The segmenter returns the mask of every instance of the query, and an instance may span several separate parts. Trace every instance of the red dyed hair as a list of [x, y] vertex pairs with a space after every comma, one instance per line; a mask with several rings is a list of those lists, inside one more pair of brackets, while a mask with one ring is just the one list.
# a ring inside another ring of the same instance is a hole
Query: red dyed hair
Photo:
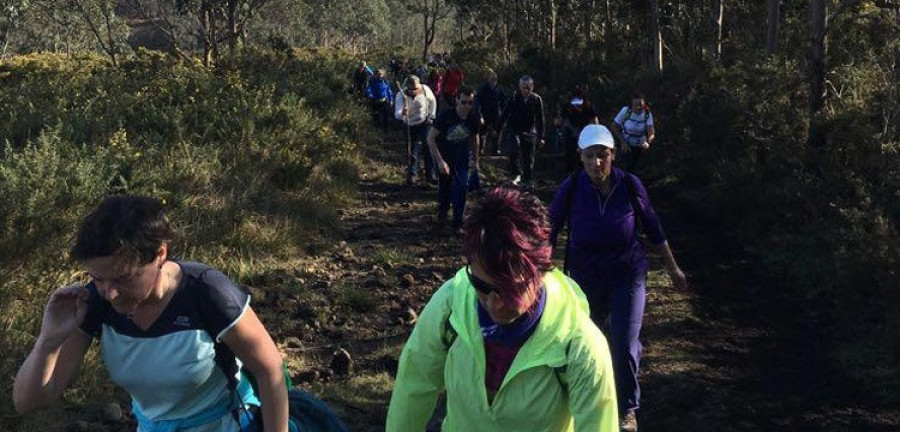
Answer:
[[499, 186], [485, 193], [470, 209], [464, 222], [463, 251], [470, 262], [477, 262], [494, 281], [501, 299], [514, 302], [520, 306], [531, 306], [537, 297], [542, 275], [552, 268], [550, 238], [551, 226], [546, 208], [536, 196], [511, 187]]

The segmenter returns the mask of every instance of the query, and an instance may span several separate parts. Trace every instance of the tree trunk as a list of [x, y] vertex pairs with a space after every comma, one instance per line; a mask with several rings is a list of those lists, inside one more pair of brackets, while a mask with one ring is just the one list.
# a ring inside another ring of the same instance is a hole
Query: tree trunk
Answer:
[[423, 17], [424, 42], [422, 61], [427, 61], [428, 53], [433, 39], [434, 17], [429, 20], [431, 13], [429, 6], [428, 0], [424, 0]]
[[549, 41], [551, 50], [555, 50], [556, 48], [557, 33], [558, 17], [558, 9], [555, 0], [549, 0], [550, 23], [549, 34]]
[[809, 57], [809, 145], [811, 149], [819, 149], [825, 147], [826, 141], [822, 125], [822, 111], [825, 101], [825, 79], [826, 29], [827, 6], [828, 0], [811, 0], [810, 5], [810, 20], [811, 42]]
[[210, 29], [211, 23], [209, 6], [207, 2], [203, 0], [198, 7], [197, 14], [198, 24], [200, 25], [201, 33], [203, 37], [203, 63], [206, 67], [210, 66], [213, 60], [212, 49], [212, 42], [210, 39]]
[[721, 59], [722, 55], [723, 18], [724, 16], [724, 0], [716, 0], [715, 4], [713, 17], [714, 31], [716, 35], [714, 48], [715, 58]]
[[780, 0], [767, 0], [767, 17], [766, 40], [766, 55], [770, 56], [774, 54], [777, 48], [777, 42], [779, 30], [780, 18]]
[[657, 74], [662, 74], [663, 70], [663, 42], [660, 25], [659, 14], [659, 9], [657, 0], [648, 0], [649, 12], [649, 38], [652, 50], [653, 56], [652, 60], [654, 69]]
[[504, 42], [504, 54], [507, 66], [511, 65], [511, 38], [508, 14], [503, 14]]
[[227, 24], [228, 38], [227, 42], [230, 55], [236, 55], [239, 39], [239, 33], [237, 13], [238, 13], [238, 4], [239, 0], [229, 0], [227, 7]]

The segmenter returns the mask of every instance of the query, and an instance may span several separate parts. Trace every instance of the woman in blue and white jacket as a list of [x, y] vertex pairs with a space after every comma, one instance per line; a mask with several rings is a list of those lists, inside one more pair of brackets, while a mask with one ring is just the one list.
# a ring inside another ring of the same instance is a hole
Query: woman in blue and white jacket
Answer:
[[[250, 304], [250, 297], [225, 275], [205, 265], [171, 260], [169, 244], [175, 235], [159, 201], [149, 197], [115, 196], [106, 199], [82, 223], [70, 255], [84, 266], [91, 281], [86, 286], [78, 283], [56, 289], [45, 308], [40, 333], [32, 350], [16, 376], [12, 394], [16, 410], [21, 414], [51, 403], [61, 395], [77, 371], [93, 339], [99, 339], [101, 356], [111, 379], [128, 392], [132, 399], [132, 411], [138, 421], [138, 432], [261, 432], [260, 418], [267, 432], [288, 432], [288, 398], [280, 353]], [[257, 392], [244, 376], [243, 369], [255, 376]], [[224, 367], [216, 357], [228, 355], [231, 367]]]

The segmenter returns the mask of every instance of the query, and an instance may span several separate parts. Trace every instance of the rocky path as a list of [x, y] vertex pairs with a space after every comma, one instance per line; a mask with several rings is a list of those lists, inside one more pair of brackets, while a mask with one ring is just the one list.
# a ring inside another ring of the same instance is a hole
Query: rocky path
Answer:
[[[405, 145], [399, 132], [390, 134], [381, 147], [366, 149], [358, 202], [342, 211], [343, 240], [319, 254], [313, 253], [280, 294], [268, 295], [260, 309], [294, 372], [295, 384], [321, 395], [354, 431], [382, 431], [399, 353], [420, 311], [431, 295], [462, 263], [458, 242], [447, 228], [436, 227], [436, 186], [402, 186]], [[753, 311], [721, 301], [725, 298], [735, 301], [752, 290], [752, 283], [733, 263], [719, 262], [713, 245], [678, 212], [677, 204], [668, 197], [666, 181], [647, 180], [651, 197], [662, 218], [679, 260], [691, 279], [692, 289], [686, 293], [673, 292], [657, 261], [648, 277], [649, 293], [643, 333], [644, 353], [642, 368], [643, 403], [638, 417], [642, 431], [677, 431], [900, 430], [897, 411], [834, 406], [826, 400], [807, 401], [785, 381], [802, 372], [802, 360], [776, 360], [780, 353], [769, 323], [752, 320]], [[538, 193], [548, 203], [561, 176], [556, 158], [546, 156], [538, 161]], [[482, 166], [488, 185], [500, 180], [504, 160], [487, 157]], [[732, 296], [710, 295], [718, 290], [738, 292]]]

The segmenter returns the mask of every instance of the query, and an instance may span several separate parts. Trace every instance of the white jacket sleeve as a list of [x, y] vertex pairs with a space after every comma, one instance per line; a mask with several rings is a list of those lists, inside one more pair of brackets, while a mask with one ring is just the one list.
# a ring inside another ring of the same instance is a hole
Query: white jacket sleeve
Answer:
[[403, 116], [402, 110], [406, 105], [404, 92], [403, 94], [402, 88], [401, 90], [397, 92], [394, 102], [394, 113], [395, 119], [400, 120], [405, 122]]
[[425, 90], [425, 94], [427, 99], [428, 111], [428, 116], [427, 118], [430, 123], [436, 119], [437, 102], [435, 97], [431, 89], [427, 86], [423, 86]]

